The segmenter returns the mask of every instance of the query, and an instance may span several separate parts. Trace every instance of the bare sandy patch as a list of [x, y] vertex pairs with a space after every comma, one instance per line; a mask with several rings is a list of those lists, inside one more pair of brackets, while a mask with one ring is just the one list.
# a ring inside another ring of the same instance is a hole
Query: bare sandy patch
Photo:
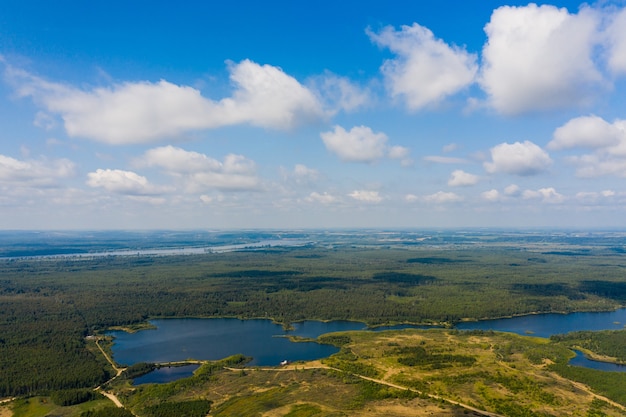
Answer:
[[13, 416], [13, 412], [12, 411], [8, 406], [4, 405], [0, 405], [0, 417], [11, 417]]

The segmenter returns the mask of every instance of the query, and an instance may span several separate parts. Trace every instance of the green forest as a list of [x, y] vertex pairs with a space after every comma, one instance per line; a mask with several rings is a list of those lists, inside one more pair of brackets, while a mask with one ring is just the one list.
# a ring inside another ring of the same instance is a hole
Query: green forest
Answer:
[[[464, 319], [481, 319], [544, 312], [602, 311], [618, 308], [626, 303], [626, 259], [620, 247], [561, 248], [557, 244], [544, 247], [488, 244], [482, 246], [408, 247], [343, 245], [334, 247], [306, 246], [196, 255], [45, 258], [7, 258], [0, 261], [0, 397], [47, 395], [59, 391], [96, 387], [111, 378], [114, 372], [88, 336], [97, 335], [114, 326], [131, 326], [159, 317], [212, 317], [269, 318], [286, 325], [304, 319], [345, 319], [362, 321], [372, 326], [393, 323], [435, 323], [449, 325]], [[605, 355], [623, 359], [624, 335], [579, 334], [562, 339]], [[468, 361], [472, 359], [429, 356], [416, 349], [402, 353], [406, 364], [428, 363], [436, 367], [439, 360]]]

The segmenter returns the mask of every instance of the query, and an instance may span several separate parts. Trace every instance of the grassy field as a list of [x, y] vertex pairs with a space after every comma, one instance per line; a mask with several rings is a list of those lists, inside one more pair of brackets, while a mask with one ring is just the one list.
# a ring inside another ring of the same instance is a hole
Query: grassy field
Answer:
[[[110, 401], [106, 399], [102, 399], [72, 406], [61, 407], [53, 403], [49, 397], [38, 397], [40, 396], [23, 399], [18, 400], [9, 405], [5, 406], [5, 411], [8, 416], [18, 417], [42, 417], [47, 416], [70, 417], [79, 416], [83, 412], [94, 409], [100, 409], [111, 405]], [[0, 416], [4, 415], [0, 411]]]

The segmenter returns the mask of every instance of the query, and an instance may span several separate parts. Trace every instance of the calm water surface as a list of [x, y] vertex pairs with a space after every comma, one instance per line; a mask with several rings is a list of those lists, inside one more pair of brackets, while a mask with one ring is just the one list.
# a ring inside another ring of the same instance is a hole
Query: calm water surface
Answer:
[[577, 331], [589, 330], [593, 331], [606, 330], [618, 330], [623, 329], [626, 322], [626, 309], [620, 309], [612, 312], [594, 312], [562, 314], [539, 314], [527, 316], [502, 319], [459, 323], [455, 328], [463, 330], [489, 330], [509, 332], [525, 335], [532, 335], [542, 337], [549, 337], [555, 334], [562, 334]]
[[[138, 362], [150, 362], [154, 363], [185, 360], [185, 359], [216, 360], [240, 353], [253, 358], [249, 365], [266, 366], [278, 365], [282, 361], [307, 361], [327, 357], [339, 351], [336, 347], [312, 342], [293, 343], [286, 337], [290, 335], [314, 339], [323, 333], [368, 329], [364, 323], [348, 321], [333, 321], [329, 322], [309, 321], [295, 323], [292, 330], [286, 331], [281, 326], [265, 319], [243, 320], [225, 318], [207, 319], [188, 319], [161, 319], [151, 321], [158, 329], [129, 333], [120, 331], [108, 332], [116, 338], [112, 348], [115, 361], [121, 364], [131, 365]], [[623, 329], [626, 322], [626, 308], [611, 312], [559, 314], [543, 314], [503, 319], [461, 323], [456, 327], [461, 330], [492, 330], [544, 337], [581, 330], [614, 330]], [[166, 382], [191, 375], [195, 367], [163, 368], [137, 379], [134, 383]], [[570, 364], [603, 370], [626, 371], [626, 366], [590, 361], [579, 353]], [[381, 327], [374, 330], [413, 328], [420, 326], [401, 325]]]
[[150, 321], [158, 328], [154, 330], [146, 330], [131, 334], [120, 331], [110, 332], [115, 338], [113, 349], [114, 358], [118, 363], [130, 365], [139, 362], [150, 362], [154, 363], [185, 360], [191, 358], [203, 360], [216, 360], [240, 353], [254, 358], [249, 365], [268, 366], [278, 365], [283, 360], [293, 361], [312, 360], [330, 356], [338, 351], [335, 346], [321, 345], [313, 342], [293, 343], [286, 336], [291, 335], [314, 338], [326, 332], [365, 329], [365, 324], [354, 322], [306, 322], [297, 324], [294, 331], [285, 332], [281, 326], [268, 320], [208, 319], [163, 319]]
[[133, 385], [139, 385], [149, 383], [164, 383], [191, 376], [195, 370], [199, 368], [199, 365], [188, 365], [176, 367], [165, 367], [157, 369], [140, 377], [134, 379]]
[[575, 350], [576, 356], [570, 360], [569, 364], [571, 365], [584, 367], [603, 371], [618, 372], [626, 372], [626, 365], [595, 361], [586, 358], [582, 352]]

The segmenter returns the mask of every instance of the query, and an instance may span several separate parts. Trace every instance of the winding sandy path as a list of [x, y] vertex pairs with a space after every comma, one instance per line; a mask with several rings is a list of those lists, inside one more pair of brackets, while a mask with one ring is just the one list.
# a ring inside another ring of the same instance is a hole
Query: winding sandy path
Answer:
[[[96, 344], [99, 349], [103, 355], [110, 364], [116, 373], [117, 374], [104, 384], [111, 382], [118, 377], [119, 377], [126, 368], [118, 368], [114, 361], [112, 359], [104, 350], [100, 345], [98, 340], [96, 340]], [[102, 385], [95, 388], [94, 390], [100, 393], [108, 398], [119, 408], [124, 408], [123, 404], [119, 400], [113, 393], [108, 392], [103, 389]]]
[[123, 404], [121, 403], [117, 397], [113, 394], [108, 392], [101, 389], [97, 390], [103, 395], [110, 399], [118, 408], [124, 408]]

